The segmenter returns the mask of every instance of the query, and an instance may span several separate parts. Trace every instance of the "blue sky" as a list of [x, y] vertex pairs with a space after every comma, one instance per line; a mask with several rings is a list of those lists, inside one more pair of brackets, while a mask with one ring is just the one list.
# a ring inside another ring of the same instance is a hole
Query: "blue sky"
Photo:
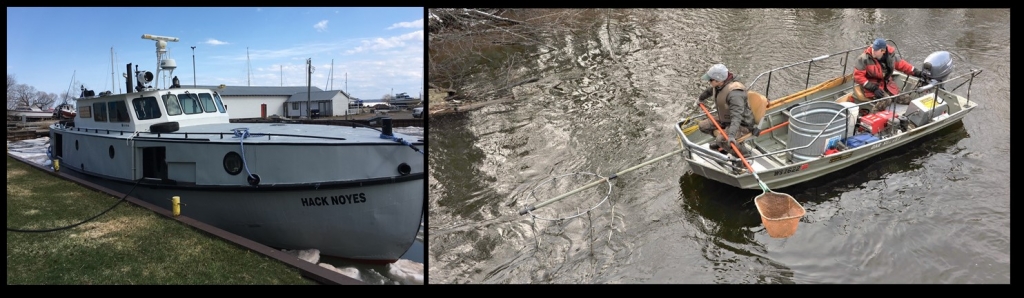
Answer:
[[81, 84], [97, 93], [108, 90], [123, 94], [126, 85], [122, 76], [129, 62], [157, 75], [156, 41], [142, 38], [144, 34], [178, 38], [179, 42], [167, 42], [168, 56], [176, 61], [177, 67], [173, 73], [184, 87], [196, 83], [200, 85], [267, 86], [306, 86], [306, 59], [313, 59], [312, 85], [325, 90], [341, 90], [363, 100], [377, 100], [387, 94], [404, 92], [416, 98], [423, 91], [424, 73], [424, 37], [423, 8], [385, 7], [381, 8], [327, 7], [228, 7], [172, 8], [86, 7], [65, 8], [53, 7], [7, 7], [7, 73], [14, 75], [17, 83], [30, 85], [41, 91], [57, 94], [67, 91], [73, 76], [78, 84], [72, 87], [72, 94], [77, 95]]

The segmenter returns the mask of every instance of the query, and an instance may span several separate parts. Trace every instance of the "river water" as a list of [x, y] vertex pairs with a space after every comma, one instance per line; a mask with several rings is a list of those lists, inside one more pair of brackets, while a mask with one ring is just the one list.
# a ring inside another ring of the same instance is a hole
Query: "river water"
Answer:
[[[514, 70], [541, 80], [514, 88], [515, 100], [472, 111], [429, 118], [429, 178], [428, 283], [527, 283], [874, 284], [1008, 284], [1010, 280], [1010, 31], [1010, 9], [622, 9], [580, 15], [593, 24], [585, 30], [568, 30], [535, 37], [546, 45], [515, 52], [525, 65]], [[878, 36], [893, 40], [906, 60], [919, 66], [932, 51], [953, 51], [956, 70], [983, 69], [970, 94], [981, 105], [959, 123], [926, 138], [821, 179], [775, 191], [790, 194], [808, 210], [794, 236], [782, 239], [768, 237], [752, 199], [762, 191], [739, 190], [695, 175], [676, 155], [624, 175], [610, 183], [584, 191], [546, 207], [553, 210], [595, 209], [576, 218], [559, 221], [538, 220], [517, 214], [523, 207], [594, 181], [593, 176], [568, 176], [556, 190], [541, 183], [564, 173], [588, 172], [607, 176], [679, 148], [672, 126], [679, 118], [701, 112], [693, 100], [707, 84], [699, 79], [711, 64], [722, 62], [744, 82], [769, 69], [865, 45]]]

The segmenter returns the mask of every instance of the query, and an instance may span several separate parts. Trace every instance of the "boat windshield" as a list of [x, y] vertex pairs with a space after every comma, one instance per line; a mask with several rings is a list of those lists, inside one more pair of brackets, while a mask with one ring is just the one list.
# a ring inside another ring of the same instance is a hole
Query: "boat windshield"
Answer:
[[185, 114], [196, 114], [204, 112], [199, 99], [195, 94], [188, 93], [183, 94], [179, 94], [178, 99], [180, 100], [182, 109]]
[[182, 112], [178, 99], [175, 95], [171, 94], [162, 95], [164, 100], [168, 115], [171, 116], [180, 115]]
[[217, 108], [213, 98], [209, 93], [200, 93], [198, 94], [201, 100], [206, 113], [212, 113], [217, 112]]
[[214, 95], [214, 97], [216, 101], [217, 107], [220, 113], [225, 113], [225, 109], [223, 105], [223, 102], [219, 94], [215, 92]]
[[162, 115], [156, 99], [155, 97], [146, 97], [142, 98], [137, 98], [132, 100], [133, 105], [138, 119], [141, 120], [160, 118]]

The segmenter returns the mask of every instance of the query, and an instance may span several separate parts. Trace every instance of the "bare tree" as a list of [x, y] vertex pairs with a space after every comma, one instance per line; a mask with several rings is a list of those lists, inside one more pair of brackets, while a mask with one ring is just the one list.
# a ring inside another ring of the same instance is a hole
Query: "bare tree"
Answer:
[[13, 109], [16, 105], [16, 101], [14, 101], [15, 93], [15, 86], [18, 85], [14, 74], [7, 74], [7, 106], [8, 110]]
[[64, 91], [64, 92], [57, 96], [57, 101], [62, 104], [65, 103], [72, 104], [70, 105], [75, 105], [77, 98], [74, 96], [68, 91]]
[[524, 55], [534, 55], [538, 53], [527, 53], [526, 49], [537, 49], [542, 52], [561, 51], [549, 45], [549, 36], [567, 31], [586, 30], [595, 22], [602, 20], [607, 11], [590, 9], [450, 9], [439, 8], [428, 10], [429, 52], [429, 84], [455, 92], [445, 100], [478, 100], [506, 96], [513, 87], [540, 79], [534, 74], [524, 72], [533, 68], [524, 66], [530, 59]]
[[393, 98], [393, 95], [389, 94], [385, 94], [381, 99], [383, 103], [391, 104], [390, 103]]
[[8, 74], [7, 77], [7, 88], [9, 96], [12, 88], [16, 83], [16, 79], [14, 75], [12, 74]]
[[27, 107], [31, 106], [33, 100], [37, 92], [35, 88], [31, 86], [24, 84], [16, 84], [10, 89], [8, 100], [8, 109], [12, 109], [18, 107]]
[[44, 91], [37, 91], [36, 94], [32, 100], [32, 105], [37, 106], [44, 110], [48, 109], [52, 107], [57, 98], [57, 95], [53, 93], [49, 93]]

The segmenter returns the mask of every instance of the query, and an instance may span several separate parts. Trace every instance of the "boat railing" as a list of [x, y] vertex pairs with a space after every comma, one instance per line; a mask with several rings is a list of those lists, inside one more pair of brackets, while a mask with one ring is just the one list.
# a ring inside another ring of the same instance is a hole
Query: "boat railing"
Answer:
[[[839, 115], [844, 113], [849, 114], [849, 109], [858, 108], [861, 106], [870, 106], [877, 102], [898, 97], [906, 94], [915, 93], [922, 93], [930, 90], [936, 95], [941, 91], [955, 95], [952, 91], [966, 84], [970, 84], [977, 75], [981, 73], [981, 70], [976, 70], [972, 69], [967, 73], [962, 74], [946, 80], [942, 82], [933, 82], [927, 85], [907, 90], [898, 94], [873, 100], [868, 102], [860, 103], [855, 106], [847, 107], [835, 112], [832, 118], [825, 127], [829, 127], [833, 123], [839, 120]], [[799, 147], [794, 147], [781, 150], [772, 151], [757, 155], [752, 155], [746, 158], [754, 159], [759, 157], [776, 155], [806, 148], [813, 144], [818, 140], [825, 131], [823, 128], [807, 145]], [[950, 91], [946, 91], [936, 87], [940, 84], [945, 84], [962, 78], [966, 80]], [[851, 88], [844, 88], [825, 95], [818, 98], [829, 98], [846, 92]], [[789, 118], [788, 113], [790, 109], [799, 105], [795, 105], [789, 109], [780, 110], [769, 113], [772, 114], [777, 114], [781, 113], [787, 115], [787, 119]], [[968, 95], [964, 97], [970, 102], [969, 96], [970, 86], [968, 86]], [[844, 131], [844, 138], [850, 137], [845, 130]], [[700, 148], [691, 142], [692, 146]], [[772, 117], [764, 117], [768, 120]], [[778, 138], [772, 134], [772, 138]]]
[[806, 65], [807, 69], [804, 76], [805, 84], [804, 89], [809, 88], [814, 70], [815, 63], [833, 57], [840, 57], [839, 65], [843, 67], [840, 77], [845, 77], [848, 73], [852, 73], [852, 69], [848, 70], [850, 54], [858, 55], [868, 46], [863, 46], [820, 56], [807, 60], [802, 61], [779, 67], [763, 72], [758, 75], [747, 86], [753, 90], [758, 82], [764, 77], [767, 81], [764, 87], [763, 94], [770, 99], [771, 86], [773, 75], [778, 72], [785, 70], [790, 70], [796, 67]]
[[[126, 135], [131, 136], [142, 133], [155, 134], [157, 138], [162, 138], [166, 135], [182, 136], [188, 140], [190, 135], [197, 136], [219, 136], [220, 139], [224, 139], [226, 134], [230, 138], [236, 137], [236, 133], [232, 132], [156, 132], [134, 131], [129, 131], [95, 128], [69, 127], [64, 127], [64, 129], [69, 130], [99, 133]], [[256, 137], [261, 137], [266, 136], [268, 141], [273, 137], [287, 137], [306, 138], [332, 140], [346, 140], [345, 138], [307, 135], [279, 134], [280, 133], [250, 133], [249, 136]], [[143, 139], [148, 137], [133, 136], [134, 139]], [[210, 139], [208, 137], [202, 139]]]

